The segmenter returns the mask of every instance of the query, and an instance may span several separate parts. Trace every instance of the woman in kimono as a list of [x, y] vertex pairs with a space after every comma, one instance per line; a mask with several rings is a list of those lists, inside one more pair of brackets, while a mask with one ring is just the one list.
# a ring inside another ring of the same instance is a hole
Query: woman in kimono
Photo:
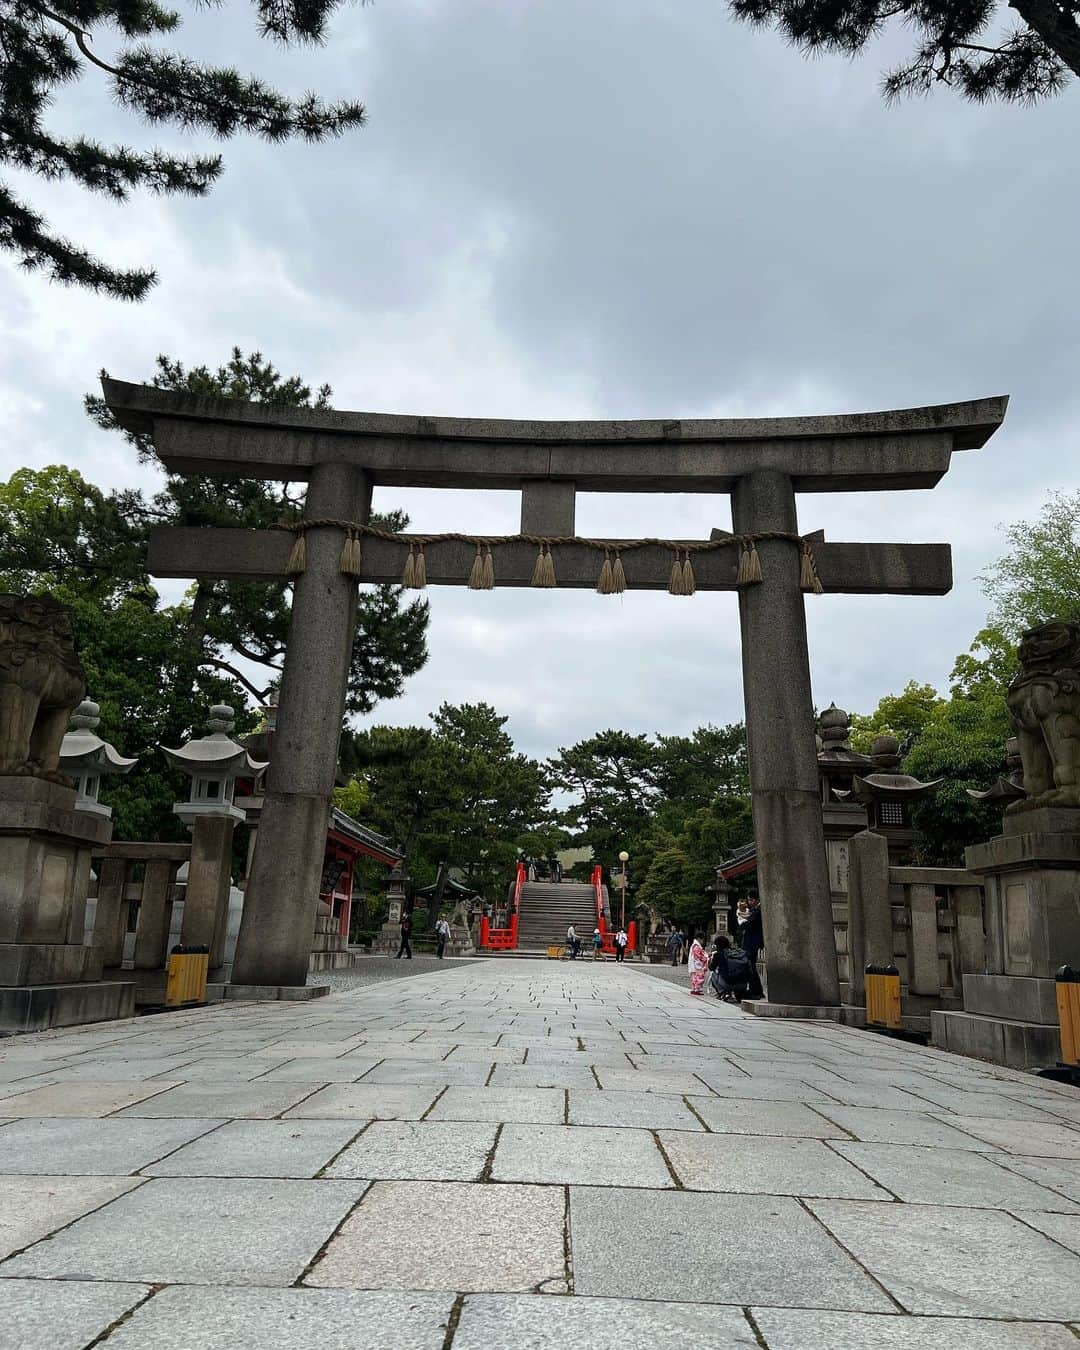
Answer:
[[691, 938], [688, 962], [688, 967], [690, 982], [690, 994], [695, 995], [703, 995], [703, 988], [708, 970], [708, 958], [699, 937], [695, 931]]

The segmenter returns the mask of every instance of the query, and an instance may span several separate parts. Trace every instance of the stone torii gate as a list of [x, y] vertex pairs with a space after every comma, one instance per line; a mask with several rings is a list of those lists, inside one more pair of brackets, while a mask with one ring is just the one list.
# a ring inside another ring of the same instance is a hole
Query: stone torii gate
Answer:
[[[151, 435], [162, 465], [174, 473], [307, 481], [303, 571], [288, 531], [169, 527], [154, 531], [148, 569], [160, 577], [295, 581], [277, 720], [276, 742], [233, 972], [238, 985], [305, 984], [355, 623], [357, 583], [399, 582], [414, 545], [422, 544], [427, 584], [475, 585], [482, 546], [471, 537], [350, 535], [345, 527], [367, 524], [373, 485], [521, 490], [523, 534], [483, 546], [501, 585], [553, 584], [536, 555], [555, 554], [559, 587], [595, 587], [600, 549], [621, 563], [629, 589], [690, 589], [672, 582], [672, 559], [692, 560], [696, 590], [739, 590], [745, 708], [760, 889], [766, 918], [769, 991], [774, 1004], [836, 1006], [839, 992], [819, 792], [803, 592], [945, 595], [953, 583], [949, 544], [850, 543], [798, 536], [795, 494], [930, 488], [948, 471], [952, 451], [980, 448], [1005, 417], [1005, 397], [881, 413], [796, 418], [550, 422], [423, 417], [291, 408], [205, 397], [104, 380], [105, 400], [123, 427]], [[730, 493], [736, 536], [715, 530], [710, 541], [579, 541], [574, 530], [575, 492]]]

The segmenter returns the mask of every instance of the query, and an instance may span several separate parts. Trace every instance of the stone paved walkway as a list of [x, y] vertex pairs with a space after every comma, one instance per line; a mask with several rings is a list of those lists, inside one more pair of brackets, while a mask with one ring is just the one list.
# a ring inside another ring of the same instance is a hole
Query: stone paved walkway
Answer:
[[837, 1026], [756, 1020], [626, 967], [490, 961], [305, 1003], [235, 1005], [4, 1041], [0, 1055], [0, 1345], [65, 1350], [100, 1344], [111, 1350], [444, 1350], [721, 1347], [815, 1350], [870, 1346], [894, 1350], [1077, 1350], [1080, 1327], [1080, 1092]]

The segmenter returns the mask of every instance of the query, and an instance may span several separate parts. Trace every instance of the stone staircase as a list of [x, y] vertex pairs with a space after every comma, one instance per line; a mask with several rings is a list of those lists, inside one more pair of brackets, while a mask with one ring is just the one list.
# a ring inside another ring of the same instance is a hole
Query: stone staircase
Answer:
[[316, 920], [309, 966], [311, 972], [344, 969], [356, 964], [354, 954], [349, 951], [346, 938], [339, 933], [337, 922], [332, 915], [324, 914], [320, 905]]
[[537, 881], [524, 884], [521, 892], [519, 912], [518, 951], [541, 951], [550, 945], [565, 945], [567, 928], [572, 922], [583, 945], [590, 943], [596, 923], [596, 906], [595, 891], [591, 885], [571, 882], [554, 883]]

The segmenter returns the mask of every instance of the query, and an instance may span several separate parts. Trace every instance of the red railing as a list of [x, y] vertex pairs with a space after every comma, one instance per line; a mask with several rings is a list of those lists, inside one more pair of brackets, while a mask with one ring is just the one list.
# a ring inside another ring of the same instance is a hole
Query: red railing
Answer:
[[601, 950], [608, 954], [614, 954], [614, 935], [608, 931], [607, 919], [604, 912], [603, 895], [602, 868], [598, 863], [593, 869], [591, 879], [595, 894], [597, 913], [597, 926], [601, 935]]
[[518, 861], [509, 926], [504, 928], [491, 928], [490, 920], [485, 917], [481, 919], [480, 932], [480, 948], [491, 950], [516, 950], [518, 945], [518, 933], [521, 891], [526, 880], [526, 870], [523, 863]]

